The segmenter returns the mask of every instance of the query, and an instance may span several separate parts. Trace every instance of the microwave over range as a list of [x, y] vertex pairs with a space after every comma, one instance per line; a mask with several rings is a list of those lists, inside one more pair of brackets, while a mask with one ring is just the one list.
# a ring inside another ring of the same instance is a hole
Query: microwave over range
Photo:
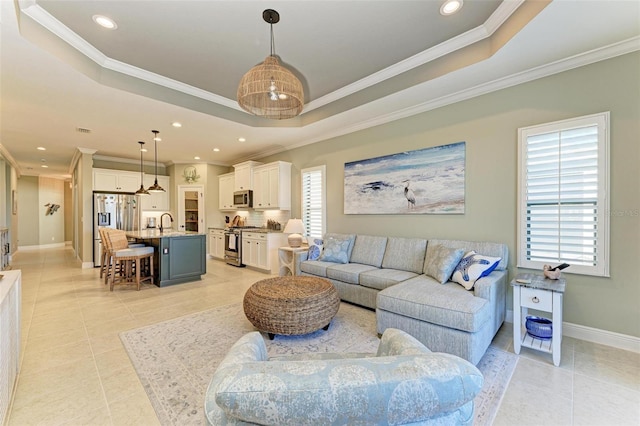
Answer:
[[241, 191], [235, 191], [233, 195], [233, 203], [235, 208], [253, 208], [253, 190], [243, 190]]

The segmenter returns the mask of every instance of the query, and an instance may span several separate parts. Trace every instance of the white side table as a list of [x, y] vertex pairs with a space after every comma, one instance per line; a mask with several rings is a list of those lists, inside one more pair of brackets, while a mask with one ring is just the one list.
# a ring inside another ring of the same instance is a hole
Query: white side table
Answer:
[[296, 258], [299, 254], [308, 252], [308, 247], [304, 247], [294, 248], [288, 246], [284, 246], [278, 248], [279, 265], [280, 263], [279, 272], [279, 276], [294, 276], [299, 275], [296, 265], [297, 265]]
[[[552, 354], [554, 366], [559, 366], [561, 358], [563, 296], [566, 286], [566, 280], [562, 278], [555, 280], [548, 279], [541, 275], [531, 274], [519, 274], [511, 283], [513, 290], [513, 329], [514, 349], [515, 353], [519, 354], [522, 346]], [[528, 334], [524, 328], [524, 324], [529, 308], [552, 314], [552, 338], [548, 340], [536, 338]], [[516, 280], [530, 280], [530, 283], [523, 283]]]

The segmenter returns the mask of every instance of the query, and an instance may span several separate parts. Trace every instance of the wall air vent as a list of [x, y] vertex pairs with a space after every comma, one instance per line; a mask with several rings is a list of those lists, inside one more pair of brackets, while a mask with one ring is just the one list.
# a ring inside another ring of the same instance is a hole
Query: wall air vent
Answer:
[[76, 127], [76, 131], [80, 133], [91, 133], [91, 130], [90, 129], [82, 128], [78, 127], [77, 129]]

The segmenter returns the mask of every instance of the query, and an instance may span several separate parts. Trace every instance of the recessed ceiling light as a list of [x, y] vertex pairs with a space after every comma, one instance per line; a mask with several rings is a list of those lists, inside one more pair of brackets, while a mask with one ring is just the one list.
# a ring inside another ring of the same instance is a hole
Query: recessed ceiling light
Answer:
[[444, 2], [440, 9], [440, 13], [445, 16], [447, 16], [455, 13], [460, 10], [463, 5], [463, 0], [448, 0]]
[[245, 142], [247, 140], [243, 137], [241, 137], [237, 139], [239, 140], [237, 141], [241, 142]]
[[214, 152], [218, 152], [221, 150], [218, 148], [214, 148], [213, 150]]
[[42, 168], [48, 168], [48, 165], [42, 164], [44, 165], [41, 165]]
[[37, 150], [44, 151], [47, 149], [44, 147], [37, 147]]
[[99, 25], [105, 28], [110, 29], [115, 29], [117, 28], [117, 24], [111, 19], [105, 16], [101, 15], [93, 15], [92, 19]]
[[200, 160], [200, 157], [199, 156], [195, 156], [194, 159], [195, 160]]
[[145, 148], [141, 148], [140, 151], [144, 153], [144, 152], [148, 152], [149, 151]]
[[183, 125], [179, 122], [174, 122], [173, 121], [172, 126], [176, 128], [181, 128], [182, 126]]

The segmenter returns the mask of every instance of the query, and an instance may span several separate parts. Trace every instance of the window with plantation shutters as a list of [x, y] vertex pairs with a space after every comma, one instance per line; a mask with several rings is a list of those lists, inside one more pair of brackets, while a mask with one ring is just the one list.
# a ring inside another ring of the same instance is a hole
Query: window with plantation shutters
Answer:
[[518, 205], [518, 267], [541, 270], [546, 263], [552, 266], [565, 262], [572, 266], [565, 272], [602, 276], [609, 276], [608, 164], [609, 112], [519, 129], [518, 136], [519, 176]]
[[325, 232], [326, 201], [325, 190], [325, 165], [301, 170], [302, 184], [301, 183], [302, 191], [302, 218], [306, 231], [307, 235], [316, 238], [322, 238]]

